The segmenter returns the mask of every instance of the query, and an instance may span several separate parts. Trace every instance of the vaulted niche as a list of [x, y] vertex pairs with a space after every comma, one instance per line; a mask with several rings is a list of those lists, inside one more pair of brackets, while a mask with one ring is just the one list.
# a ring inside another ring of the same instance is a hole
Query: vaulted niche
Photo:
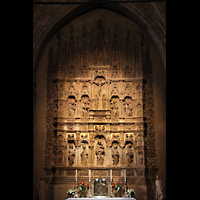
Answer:
[[[49, 64], [47, 70], [47, 125], [45, 159], [45, 177], [52, 177], [51, 169], [55, 170], [54, 176], [59, 176], [59, 180], [63, 177], [70, 177], [74, 176], [73, 170], [77, 168], [81, 171], [78, 175], [80, 177], [89, 175], [83, 170], [93, 169], [96, 170], [113, 169], [113, 177], [120, 180], [123, 175], [121, 172], [126, 167], [128, 177], [141, 185], [146, 185], [146, 181], [145, 177], [149, 176], [154, 177], [157, 170], [156, 165], [153, 107], [152, 73], [151, 66], [150, 53], [148, 48], [149, 36], [137, 25], [131, 21], [117, 14], [103, 9], [96, 13], [92, 11], [81, 16], [77, 24], [77, 18], [57, 32], [49, 43]], [[106, 171], [104, 178], [108, 175]]]

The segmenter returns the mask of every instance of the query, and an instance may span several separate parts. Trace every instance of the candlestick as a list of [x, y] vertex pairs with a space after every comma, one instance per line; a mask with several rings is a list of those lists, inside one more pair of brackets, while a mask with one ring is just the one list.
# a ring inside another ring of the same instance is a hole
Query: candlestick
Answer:
[[77, 168], [76, 171], [76, 177], [75, 181], [77, 182]]
[[126, 184], [127, 180], [126, 179], [126, 169], [124, 169], [124, 178], [125, 186], [124, 197], [127, 198], [128, 197], [126, 189]]
[[89, 191], [88, 198], [91, 198], [92, 197], [91, 190], [91, 170], [89, 168]]
[[113, 192], [112, 191], [112, 168], [110, 171], [110, 197], [113, 198], [114, 196]]
[[124, 180], [126, 183], [126, 169], [124, 169]]
[[78, 198], [79, 197], [77, 193], [77, 168], [75, 171], [76, 176], [75, 179], [75, 193], [74, 198]]
[[91, 182], [91, 170], [89, 168], [89, 182]]

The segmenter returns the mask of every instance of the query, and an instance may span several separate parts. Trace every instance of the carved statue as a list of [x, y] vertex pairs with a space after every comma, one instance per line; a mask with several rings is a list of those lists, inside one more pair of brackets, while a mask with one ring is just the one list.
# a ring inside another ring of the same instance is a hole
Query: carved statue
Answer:
[[113, 145], [112, 150], [112, 159], [113, 157], [112, 163], [113, 165], [117, 165], [119, 162], [119, 158], [118, 145]]
[[143, 145], [142, 144], [143, 139], [141, 135], [138, 136], [137, 145], [139, 146]]
[[97, 146], [95, 154], [96, 154], [97, 161], [97, 165], [101, 165], [101, 167], [104, 163], [105, 150], [104, 149], [103, 143], [100, 139], [97, 143]]
[[43, 177], [40, 176], [40, 180], [36, 183], [37, 189], [38, 187], [38, 192], [39, 200], [45, 200], [45, 182], [43, 178]]
[[134, 157], [132, 149], [133, 149], [133, 148], [132, 144], [128, 144], [127, 146], [126, 144], [126, 160], [128, 165], [133, 163], [133, 157]]
[[88, 157], [87, 147], [84, 143], [82, 146], [81, 160], [81, 164], [84, 166], [86, 166], [87, 165]]
[[68, 158], [69, 167], [70, 165], [71, 167], [74, 163], [75, 155], [75, 148], [74, 144], [69, 144]]
[[124, 111], [127, 117], [132, 117], [133, 108], [132, 105], [132, 100], [128, 98], [126, 99], [125, 100], [125, 101], [123, 105], [124, 105]]
[[141, 152], [139, 152], [139, 157], [138, 161], [139, 159], [139, 164], [142, 165], [143, 163], [143, 153]]
[[68, 110], [67, 112], [69, 117], [73, 117], [75, 114], [75, 107], [76, 109], [75, 100], [73, 99], [69, 99], [69, 103]]
[[119, 106], [118, 103], [118, 99], [117, 98], [113, 98], [111, 101], [111, 107], [110, 105], [111, 109], [111, 113], [112, 117], [118, 117], [118, 110]]
[[155, 196], [155, 200], [163, 200], [164, 198], [163, 191], [162, 193], [163, 188], [163, 184], [162, 184], [161, 180], [158, 179], [158, 175], [156, 175], [156, 179], [157, 179], [155, 183], [156, 191]]
[[86, 97], [83, 97], [81, 101], [82, 104], [81, 113], [83, 117], [87, 117], [89, 112], [89, 107], [90, 109], [89, 104], [89, 99], [86, 95]]

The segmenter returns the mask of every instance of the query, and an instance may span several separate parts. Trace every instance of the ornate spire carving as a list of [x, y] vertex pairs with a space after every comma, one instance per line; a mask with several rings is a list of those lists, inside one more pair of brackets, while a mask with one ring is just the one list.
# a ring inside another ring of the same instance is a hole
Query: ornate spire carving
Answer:
[[124, 56], [125, 54], [124, 59], [125, 57], [124, 62], [124, 78], [131, 78], [132, 76], [132, 66], [130, 54], [131, 54], [130, 49], [129, 32], [130, 34], [129, 30], [127, 30], [127, 34], [125, 43], [125, 47]]
[[71, 33], [69, 48], [69, 52], [68, 67], [68, 75], [67, 73], [68, 78], [75, 78], [76, 70], [76, 58], [75, 45], [73, 36], [74, 30], [73, 31], [73, 26], [71, 26], [70, 35]]
[[89, 64], [88, 60], [87, 49], [86, 32], [86, 28], [84, 24], [83, 27], [83, 38], [82, 42], [81, 57], [81, 77], [83, 78], [87, 78], [88, 76], [88, 62]]
[[105, 43], [104, 36], [104, 32], [102, 27], [102, 23], [100, 19], [98, 22], [98, 31], [96, 37], [95, 54], [95, 65], [105, 65], [107, 64], [106, 53]]
[[112, 77], [114, 78], [118, 78], [119, 76], [120, 71], [119, 68], [120, 70], [119, 61], [119, 47], [117, 37], [117, 28], [115, 25], [114, 33], [114, 37], [112, 47]]

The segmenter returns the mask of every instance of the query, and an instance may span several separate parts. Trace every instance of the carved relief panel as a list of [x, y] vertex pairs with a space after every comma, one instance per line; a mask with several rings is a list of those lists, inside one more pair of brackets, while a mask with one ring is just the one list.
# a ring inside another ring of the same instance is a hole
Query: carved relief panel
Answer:
[[[45, 155], [45, 164], [48, 166], [55, 164], [65, 166], [70, 169], [70, 167], [100, 167], [111, 167], [115, 168], [126, 167], [144, 167], [145, 161], [145, 153], [144, 149], [145, 143], [144, 135], [143, 106], [143, 77], [135, 77], [139, 74], [135, 65], [136, 61], [139, 67], [139, 60], [142, 67], [142, 59], [135, 57], [133, 41], [131, 44], [128, 31], [120, 41], [115, 28], [112, 39], [108, 40], [108, 31], [104, 31], [104, 22], [98, 21], [96, 25], [97, 30], [90, 34], [86, 33], [88, 28], [82, 28], [82, 35], [78, 40], [72, 26], [66, 43], [60, 44], [66, 52], [61, 55], [66, 55], [61, 61], [57, 60], [57, 63], [62, 62], [63, 72], [62, 78], [52, 70], [48, 72], [48, 80], [51, 85], [48, 89], [48, 105], [47, 110], [52, 113], [48, 115], [47, 123], [51, 125], [47, 134], [47, 145]], [[146, 88], [147, 94], [152, 93], [152, 90]], [[110, 45], [108, 41], [113, 41]]]

